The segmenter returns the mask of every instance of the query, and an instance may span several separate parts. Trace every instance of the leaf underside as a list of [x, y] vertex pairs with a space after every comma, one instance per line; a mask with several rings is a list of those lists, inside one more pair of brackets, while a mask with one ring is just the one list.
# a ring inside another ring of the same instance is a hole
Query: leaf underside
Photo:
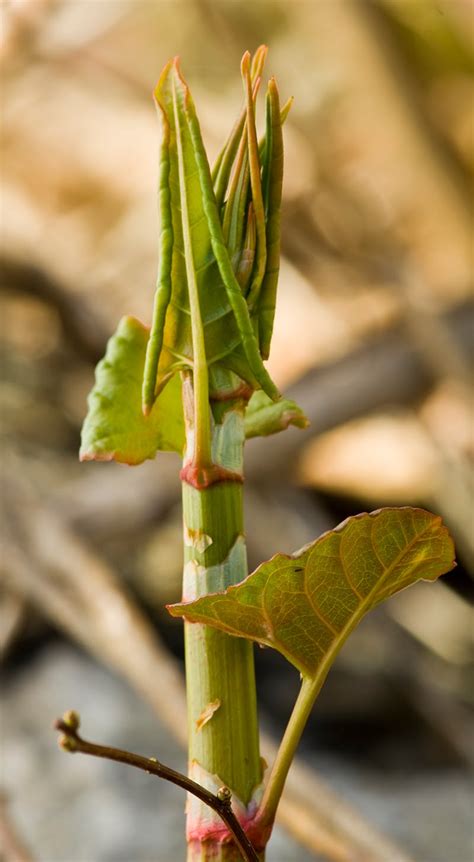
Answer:
[[234, 635], [251, 639], [279, 650], [306, 677], [315, 678], [326, 673], [349, 634], [369, 611], [394, 594], [421, 579], [431, 581], [455, 567], [453, 541], [439, 517], [421, 509], [407, 508], [388, 508], [349, 518], [335, 529], [328, 532], [293, 556], [279, 554], [261, 565], [241, 583], [220, 594], [209, 595], [192, 602], [169, 606], [169, 612], [175, 616], [184, 616], [188, 621], [209, 624]]

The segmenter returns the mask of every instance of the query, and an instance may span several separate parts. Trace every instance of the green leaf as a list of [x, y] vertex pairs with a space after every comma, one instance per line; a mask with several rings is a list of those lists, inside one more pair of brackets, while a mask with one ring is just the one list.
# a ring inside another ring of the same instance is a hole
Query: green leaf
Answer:
[[160, 155], [159, 196], [160, 223], [159, 256], [159, 265], [157, 283], [154, 301], [153, 317], [149, 342], [147, 347], [142, 389], [142, 403], [144, 414], [148, 415], [157, 396], [158, 368], [163, 342], [163, 335], [168, 305], [171, 297], [172, 285], [172, 261], [173, 233], [170, 186], [170, 159], [169, 155], [170, 141], [170, 128], [164, 113], [162, 111], [162, 139]]
[[[196, 332], [202, 329], [207, 366], [218, 362], [237, 374], [255, 388], [261, 387], [273, 398], [278, 398], [278, 392], [263, 365], [254, 328], [245, 299], [235, 275], [224, 240], [220, 218], [212, 185], [210, 171], [192, 98], [175, 59], [165, 67], [155, 92], [156, 99], [164, 118], [164, 129], [160, 178], [168, 182], [169, 196], [161, 194], [162, 216], [167, 231], [169, 222], [173, 241], [168, 245], [163, 266], [163, 279], [159, 278], [154, 321], [147, 363], [147, 374], [152, 375], [157, 368], [156, 393], [169, 375], [180, 369], [195, 367], [197, 343]], [[150, 407], [150, 396], [154, 383], [152, 376], [148, 376], [144, 383], [145, 409]], [[198, 304], [193, 298], [194, 286], [199, 299]], [[161, 350], [158, 363], [157, 344]], [[162, 312], [167, 304], [166, 315]]]
[[261, 168], [259, 154], [259, 148], [255, 120], [255, 108], [252, 91], [252, 85], [250, 73], [250, 55], [247, 51], [242, 58], [241, 70], [246, 94], [247, 114], [246, 130], [247, 134], [249, 172], [252, 197], [253, 211], [255, 220], [257, 241], [254, 271], [251, 284], [247, 296], [247, 302], [250, 309], [256, 304], [265, 272], [267, 257], [267, 248], [265, 216], [262, 188]]
[[421, 579], [432, 581], [454, 567], [454, 549], [452, 540], [440, 517], [420, 509], [404, 508], [388, 508], [350, 518], [293, 556], [279, 554], [261, 565], [240, 584], [229, 588], [224, 593], [205, 596], [193, 602], [169, 606], [170, 614], [185, 617], [188, 621], [204, 623], [275, 648], [297, 667], [303, 676], [312, 680], [323, 679], [347, 637], [367, 612], [395, 593]]
[[262, 391], [257, 391], [252, 396], [247, 406], [245, 414], [245, 434], [247, 439], [257, 436], [267, 436], [284, 430], [291, 425], [303, 429], [309, 425], [309, 421], [299, 406], [293, 400], [282, 398], [275, 403]]
[[[225, 145], [218, 156], [212, 170], [212, 180], [218, 207], [221, 207], [224, 201], [233, 165], [241, 140], [246, 118], [247, 110], [245, 105], [235, 124]], [[254, 100], [256, 99], [268, 50], [267, 46], [260, 45], [253, 58], [251, 68], [251, 76]]]
[[265, 203], [267, 249], [266, 267], [259, 299], [258, 310], [260, 345], [262, 356], [268, 359], [273, 330], [280, 259], [281, 209], [283, 174], [283, 160], [282, 115], [280, 110], [279, 95], [275, 80], [272, 78], [269, 83], [266, 101], [266, 134], [265, 157], [263, 172], [263, 180]]
[[157, 450], [172, 450], [182, 454], [185, 440], [183, 413], [181, 399], [181, 386], [179, 376], [170, 380], [162, 391], [148, 417], [143, 416], [141, 404], [141, 389], [149, 329], [132, 317], [123, 317], [116, 332], [109, 340], [105, 356], [98, 365], [96, 371], [96, 381], [88, 400], [89, 410], [82, 429], [81, 460], [114, 460], [130, 464], [138, 464], [155, 456]]

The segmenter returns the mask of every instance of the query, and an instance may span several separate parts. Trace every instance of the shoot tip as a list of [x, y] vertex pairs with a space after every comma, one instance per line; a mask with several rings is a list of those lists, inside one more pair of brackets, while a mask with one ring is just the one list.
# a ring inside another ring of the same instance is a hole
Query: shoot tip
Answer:
[[250, 69], [250, 52], [247, 50], [243, 55], [241, 62], [241, 70], [242, 76], [246, 77], [249, 73]]

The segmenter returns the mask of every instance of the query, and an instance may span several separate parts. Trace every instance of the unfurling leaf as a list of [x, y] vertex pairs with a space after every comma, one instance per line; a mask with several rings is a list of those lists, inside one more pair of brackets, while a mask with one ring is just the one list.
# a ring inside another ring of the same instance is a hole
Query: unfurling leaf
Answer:
[[[291, 100], [281, 109], [274, 79], [268, 85], [265, 136], [258, 142], [255, 120], [255, 104], [267, 51], [266, 46], [259, 46], [251, 63], [247, 52], [243, 59], [245, 106], [211, 175], [193, 100], [176, 58], [165, 66], [154, 93], [162, 122], [159, 188], [161, 226], [158, 276], [151, 332], [132, 319], [123, 320], [109, 345], [107, 355], [97, 368], [96, 384], [89, 398], [89, 411], [82, 433], [81, 459], [119, 460], [133, 465], [154, 456], [159, 449], [182, 451], [184, 443], [183, 415], [179, 399], [179, 372], [191, 372], [204, 406], [200, 418], [206, 415], [207, 394], [217, 403], [231, 380], [235, 392], [258, 392], [247, 409], [247, 436], [274, 433], [291, 425], [305, 427], [303, 415], [292, 401], [278, 400], [279, 394], [264, 365], [270, 346], [279, 263], [279, 227], [283, 158], [281, 126], [287, 115]], [[137, 410], [137, 392], [140, 384], [142, 419]]]
[[292, 400], [283, 398], [274, 403], [263, 391], [257, 391], [252, 395], [245, 412], [245, 435], [247, 439], [257, 436], [267, 436], [284, 430], [291, 425], [303, 429], [309, 425], [309, 421], [299, 406]]
[[[88, 398], [89, 410], [83, 426], [80, 456], [81, 460], [113, 460], [133, 465], [155, 457], [158, 450], [183, 452], [185, 439], [180, 376], [174, 376], [166, 384], [147, 417], [143, 416], [141, 404], [141, 389], [149, 331], [141, 322], [132, 317], [124, 317], [108, 343], [105, 356], [97, 366], [95, 384]], [[259, 390], [251, 398], [245, 413], [245, 429], [247, 437], [277, 433], [291, 424], [305, 428], [306, 420], [302, 412], [293, 401], [282, 399], [275, 403]]]
[[192, 97], [175, 60], [165, 66], [155, 92], [163, 123], [160, 177], [160, 203], [162, 227], [160, 242], [160, 266], [152, 330], [148, 350], [143, 388], [143, 405], [146, 413], [150, 410], [155, 396], [170, 375], [181, 369], [196, 370], [197, 348], [196, 334], [199, 329], [205, 348], [205, 360], [208, 366], [217, 363], [234, 372], [254, 388], [263, 388], [271, 398], [278, 398], [278, 393], [263, 364], [256, 334], [259, 322], [251, 320], [248, 306], [236, 274], [241, 254], [232, 262], [225, 240], [220, 214], [212, 184], [211, 174]]
[[185, 617], [188, 621], [209, 624], [234, 635], [251, 639], [279, 650], [308, 679], [323, 679], [347, 637], [367, 612], [392, 595], [421, 579], [434, 580], [454, 567], [454, 549], [452, 540], [440, 517], [420, 509], [404, 508], [389, 508], [349, 518], [334, 530], [328, 532], [293, 556], [279, 554], [261, 565], [241, 583], [221, 593], [203, 597], [195, 601], [169, 606], [170, 614]]
[[123, 317], [117, 330], [108, 343], [105, 356], [98, 365], [96, 371], [96, 381], [88, 400], [89, 410], [83, 426], [80, 460], [114, 460], [130, 464], [138, 464], [155, 456], [158, 449], [176, 451], [182, 454], [185, 440], [183, 412], [181, 400], [181, 384], [179, 376], [171, 379], [160, 394], [147, 418], [142, 413], [141, 396], [142, 380], [149, 329], [132, 317]]
[[263, 174], [263, 185], [266, 225], [267, 256], [265, 272], [258, 305], [260, 348], [264, 360], [269, 356], [274, 321], [280, 260], [281, 207], [283, 176], [283, 149], [282, 126], [284, 119], [281, 115], [278, 90], [273, 77], [269, 83], [266, 101], [266, 129]]

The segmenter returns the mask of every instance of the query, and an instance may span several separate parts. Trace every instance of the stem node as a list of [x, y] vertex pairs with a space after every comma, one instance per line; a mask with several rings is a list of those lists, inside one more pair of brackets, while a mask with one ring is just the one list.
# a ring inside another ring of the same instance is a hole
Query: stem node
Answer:
[[192, 461], [185, 464], [180, 472], [180, 480], [199, 490], [203, 490], [215, 484], [223, 482], [243, 482], [243, 476], [239, 473], [225, 468], [216, 464], [212, 464], [208, 466], [203, 466]]

